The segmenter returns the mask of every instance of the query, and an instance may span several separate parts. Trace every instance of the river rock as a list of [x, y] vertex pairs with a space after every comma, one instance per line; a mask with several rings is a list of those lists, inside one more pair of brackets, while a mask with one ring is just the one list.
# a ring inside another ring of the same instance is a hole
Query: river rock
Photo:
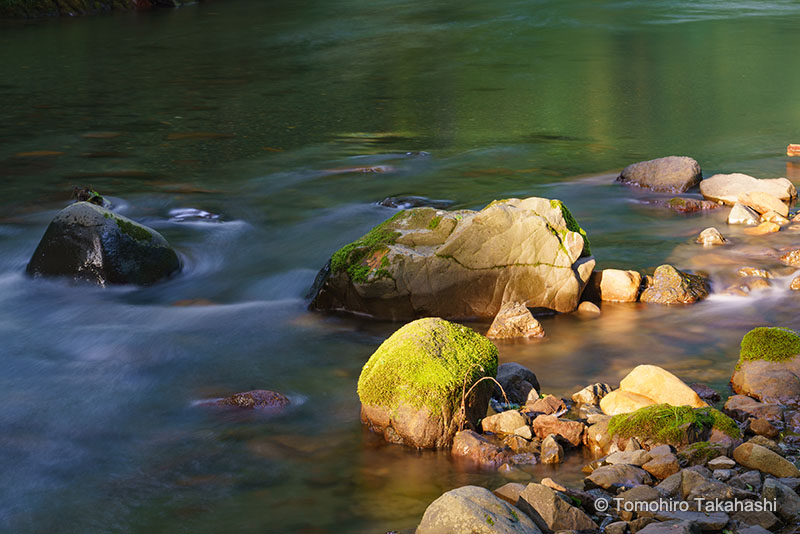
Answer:
[[793, 291], [800, 291], [800, 276], [796, 276], [798, 277], [793, 278], [790, 284], [790, 289]]
[[728, 224], [733, 224], [756, 225], [760, 223], [760, 218], [757, 212], [739, 203], [735, 203], [729, 214], [727, 221]]
[[767, 192], [782, 201], [789, 201], [798, 195], [794, 185], [787, 178], [767, 179], [757, 179], [749, 175], [738, 173], [731, 174], [718, 174], [700, 182], [700, 192], [705, 198], [730, 205], [734, 205], [742, 194], [753, 192]]
[[696, 408], [708, 406], [693, 390], [673, 374], [657, 366], [649, 365], [641, 365], [633, 369], [620, 383], [620, 389], [612, 392], [605, 396], [600, 402], [601, 409], [608, 415], [616, 415], [630, 412], [649, 405], [666, 403], [675, 406], [687, 405]]
[[643, 302], [663, 304], [690, 304], [707, 297], [709, 293], [707, 280], [701, 276], [685, 273], [680, 271], [671, 265], [662, 265], [656, 269], [652, 278], [652, 284], [645, 288], [639, 299]]
[[772, 478], [767, 478], [764, 482], [762, 493], [762, 498], [767, 501], [773, 501], [777, 502], [778, 514], [782, 519], [788, 523], [797, 525], [800, 518], [800, 498], [795, 491], [779, 481]]
[[642, 468], [657, 479], [662, 480], [680, 471], [680, 465], [677, 456], [671, 452], [662, 452], [657, 454], [651, 449], [650, 460], [643, 464]]
[[768, 421], [778, 422], [783, 420], [783, 408], [777, 404], [762, 403], [746, 395], [732, 395], [726, 401], [723, 410], [726, 414], [738, 421], [743, 422], [751, 418], [762, 418]]
[[265, 390], [254, 390], [236, 394], [219, 400], [215, 403], [221, 406], [229, 406], [248, 409], [278, 409], [290, 405], [290, 399], [281, 393]]
[[571, 396], [572, 400], [577, 404], [590, 405], [599, 405], [601, 399], [606, 395], [611, 392], [611, 388], [608, 384], [602, 383], [596, 383], [585, 387]]
[[800, 267], [800, 249], [796, 249], [781, 255], [780, 260], [785, 264], [794, 267]]
[[528, 308], [520, 302], [514, 303], [505, 303], [494, 319], [486, 335], [490, 338], [496, 339], [524, 338], [529, 337], [541, 337], [545, 335], [544, 330], [540, 323], [535, 319]]
[[493, 494], [487, 489], [475, 486], [464, 486], [445, 493], [428, 506], [415, 534], [450, 534], [459, 533], [486, 534], [541, 534], [541, 531], [531, 519], [516, 508]]
[[585, 426], [582, 422], [560, 419], [552, 415], [540, 415], [533, 420], [532, 426], [534, 434], [540, 438], [544, 438], [551, 434], [554, 434], [562, 438], [574, 446], [579, 446], [582, 442]]
[[789, 212], [788, 205], [783, 202], [773, 195], [762, 191], [752, 191], [739, 195], [737, 202], [752, 209], [760, 214], [765, 214], [771, 211], [777, 213], [783, 217], [787, 217]]
[[394, 320], [435, 315], [447, 318], [460, 317], [495, 317], [504, 302], [519, 302], [528, 307], [570, 312], [577, 308], [580, 296], [595, 263], [585, 233], [560, 201], [533, 197], [495, 201], [479, 212], [464, 210], [449, 212], [424, 207], [402, 211], [374, 228], [366, 235], [334, 253], [328, 267], [321, 272], [313, 290], [315, 295], [310, 308], [318, 310], [341, 310]]
[[585, 298], [592, 300], [616, 302], [635, 302], [638, 298], [642, 277], [640, 273], [632, 270], [605, 269], [593, 272], [586, 289]]
[[637, 534], [701, 534], [701, 528], [696, 522], [689, 520], [678, 520], [663, 522], [655, 522], [650, 518], [641, 518], [636, 521], [645, 520], [652, 521], [642, 528], [636, 531]]
[[711, 228], [707, 228], [701, 232], [696, 240], [697, 243], [706, 246], [723, 245], [727, 243], [727, 241], [721, 233], [714, 227], [709, 227]]
[[57, 214], [48, 227], [26, 268], [27, 274], [37, 277], [68, 277], [74, 280], [90, 282], [103, 286], [110, 284], [150, 285], [168, 277], [180, 270], [181, 264], [176, 253], [159, 233], [134, 221], [93, 203], [83, 201], [72, 204]]
[[515, 506], [518, 500], [519, 496], [524, 490], [526, 486], [525, 484], [514, 482], [509, 482], [493, 491], [494, 495], [504, 500], [510, 504]]
[[570, 504], [566, 499], [561, 497], [556, 491], [542, 484], [530, 483], [520, 495], [516, 506], [533, 520], [541, 530], [548, 532], [566, 530], [589, 530], [596, 531], [598, 526], [584, 511]]
[[751, 420], [749, 429], [752, 433], [773, 439], [778, 437], [780, 433], [779, 429], [774, 426], [768, 421], [762, 418], [756, 418]]
[[420, 196], [407, 196], [387, 197], [380, 201], [378, 205], [391, 208], [404, 209], [423, 207], [427, 207], [439, 209], [446, 209], [452, 205], [454, 201], [446, 200], [441, 200], [431, 199]]
[[736, 462], [728, 457], [723, 455], [708, 461], [707, 467], [712, 470], [725, 469], [732, 469], [736, 466]]
[[646, 463], [651, 460], [651, 456], [649, 452], [640, 448], [639, 450], [619, 451], [611, 454], [606, 457], [605, 461], [609, 464], [613, 465], [618, 464], [626, 464], [641, 467]]
[[535, 399], [529, 399], [525, 406], [525, 411], [540, 414], [552, 415], [566, 410], [566, 406], [562, 400], [552, 395], [547, 395], [543, 397]]
[[709, 386], [705, 384], [699, 383], [693, 383], [689, 385], [692, 390], [696, 392], [701, 399], [709, 403], [714, 403], [720, 401], [720, 396], [718, 392]]
[[675, 192], [680, 193], [698, 184], [702, 178], [701, 167], [693, 158], [682, 156], [670, 156], [632, 164], [623, 169], [616, 181], [626, 184], [635, 185], [657, 191]]
[[772, 222], [767, 221], [761, 223], [754, 227], [744, 229], [744, 234], [755, 236], [760, 236], [767, 235], [771, 233], [775, 233], [780, 231], [781, 227], [779, 224]]
[[363, 367], [358, 383], [358, 393], [362, 404], [361, 419], [372, 430], [383, 435], [387, 441], [419, 448], [449, 447], [457, 430], [465, 425], [476, 426], [479, 419], [486, 414], [492, 389], [488, 380], [479, 384], [467, 398], [465, 414], [460, 412], [464, 387], [468, 390], [483, 377], [494, 377], [497, 369], [497, 348], [486, 338], [466, 327], [437, 318], [426, 318], [409, 323], [398, 330], [381, 345]]
[[731, 386], [736, 393], [749, 396], [768, 403], [800, 404], [800, 357], [795, 357], [790, 360], [781, 362], [760, 360], [740, 362], [731, 379]]
[[562, 462], [564, 455], [564, 451], [561, 445], [558, 443], [553, 434], [546, 437], [542, 442], [540, 456], [542, 464], [557, 464]]
[[[522, 405], [526, 403], [529, 395], [533, 390], [537, 399], [540, 386], [537, 377], [531, 370], [515, 362], [502, 363], [498, 368], [496, 379], [507, 395], [509, 402]], [[503, 400], [502, 394], [499, 388], [495, 387], [493, 397], [499, 400]]]
[[598, 487], [607, 490], [616, 491], [622, 489], [629, 489], [635, 486], [645, 484], [650, 485], [653, 481], [652, 477], [645, 471], [639, 467], [623, 464], [600, 466], [584, 479], [584, 485], [589, 489]]
[[796, 477], [800, 476], [800, 471], [790, 462], [776, 453], [762, 446], [750, 442], [746, 442], [738, 446], [734, 451], [734, 458], [739, 464], [752, 469], [756, 469], [764, 473], [770, 474], [776, 477]]
[[601, 313], [600, 309], [597, 305], [592, 302], [588, 301], [582, 301], [578, 307], [577, 311], [583, 314], [588, 315], [597, 315]]
[[681, 197], [675, 197], [668, 200], [660, 200], [660, 199], [652, 201], [650, 203], [667, 208], [678, 213], [694, 213], [700, 211], [706, 211], [718, 209], [722, 206], [721, 205], [712, 201]]
[[463, 430], [456, 433], [453, 439], [451, 454], [454, 457], [464, 459], [476, 466], [488, 468], [495, 468], [508, 461], [508, 454], [506, 450], [490, 441], [485, 437], [471, 430]]
[[782, 226], [789, 224], [790, 222], [786, 217], [771, 210], [761, 215], [761, 221], [768, 222], [772, 222]]
[[612, 444], [612, 438], [609, 434], [608, 429], [608, 420], [604, 420], [588, 426], [584, 435], [584, 444], [594, 456], [602, 456], [608, 453]]
[[515, 410], [509, 410], [486, 417], [481, 421], [481, 425], [484, 432], [491, 432], [497, 434], [514, 434], [515, 430], [528, 424], [527, 418], [519, 412]]

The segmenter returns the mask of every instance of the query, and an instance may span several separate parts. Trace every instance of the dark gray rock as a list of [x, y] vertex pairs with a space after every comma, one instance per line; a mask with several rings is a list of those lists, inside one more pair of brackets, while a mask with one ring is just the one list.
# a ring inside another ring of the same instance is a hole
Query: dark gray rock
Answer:
[[768, 501], [776, 501], [778, 514], [783, 520], [791, 524], [797, 524], [797, 521], [800, 516], [800, 497], [792, 489], [773, 478], [767, 478], [764, 482], [761, 498]]
[[150, 285], [179, 271], [181, 267], [180, 260], [175, 252], [158, 232], [90, 202], [77, 202], [60, 211], [50, 224], [35, 251], [26, 269], [28, 274], [37, 277], [67, 277], [77, 281], [85, 281], [101, 285], [116, 284]]
[[660, 523], [656, 522], [648, 524], [645, 528], [637, 531], [641, 534], [700, 534], [701, 532], [700, 526], [696, 523], [692, 521], [669, 521]]
[[[508, 397], [510, 402], [522, 405], [526, 403], [529, 392], [533, 389], [539, 392], [540, 386], [536, 375], [529, 369], [515, 362], [510, 362], [499, 365], [497, 371], [496, 379], [500, 384]], [[495, 387], [493, 397], [499, 400], [503, 398], [499, 388]]]

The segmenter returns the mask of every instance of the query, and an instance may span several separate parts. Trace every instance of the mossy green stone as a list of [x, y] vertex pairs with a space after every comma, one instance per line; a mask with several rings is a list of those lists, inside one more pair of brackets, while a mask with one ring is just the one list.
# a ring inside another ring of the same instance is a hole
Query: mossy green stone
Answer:
[[762, 360], [777, 362], [789, 360], [800, 354], [800, 335], [793, 331], [785, 328], [771, 327], [760, 327], [752, 330], [745, 335], [741, 341], [740, 362]]
[[710, 408], [692, 408], [688, 406], [674, 406], [667, 404], [658, 404], [642, 408], [631, 413], [617, 415], [611, 418], [608, 427], [609, 434], [623, 438], [636, 437], [653, 440], [662, 443], [679, 444], [682, 440], [687, 425], [694, 426], [698, 431], [716, 429], [733, 438], [740, 438], [740, 430], [734, 421], [716, 409]]
[[483, 376], [496, 376], [498, 361], [498, 351], [493, 343], [470, 328], [438, 318], [425, 318], [408, 323], [393, 334], [380, 346], [363, 367], [358, 383], [358, 394], [363, 405], [388, 407], [392, 411], [402, 402], [419, 409], [426, 407], [433, 413], [447, 412], [453, 414], [458, 412], [465, 382], [467, 389]]
[[578, 232], [583, 237], [584, 243], [583, 251], [582, 252], [581, 257], [591, 256], [590, 242], [587, 234], [583, 228], [579, 224], [570, 211], [562, 201], [555, 199], [551, 200], [551, 207], [560, 209], [562, 213], [567, 229], [574, 232]]

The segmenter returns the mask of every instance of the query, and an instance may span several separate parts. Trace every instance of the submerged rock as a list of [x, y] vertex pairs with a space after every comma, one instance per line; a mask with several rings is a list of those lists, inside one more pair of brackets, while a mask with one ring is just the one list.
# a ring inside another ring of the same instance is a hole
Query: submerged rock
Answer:
[[619, 182], [636, 185], [656, 191], [683, 192], [701, 182], [702, 176], [700, 165], [693, 158], [682, 156], [670, 156], [632, 164], [623, 169], [617, 180]]
[[721, 207], [718, 203], [706, 200], [700, 200], [692, 198], [676, 197], [666, 201], [662, 200], [651, 201], [652, 204], [665, 207], [673, 211], [680, 213], [694, 213], [700, 211], [706, 211], [718, 209]]
[[483, 534], [542, 534], [540, 530], [529, 517], [485, 488], [474, 486], [464, 486], [445, 493], [428, 506], [419, 525], [416, 530], [416, 534], [449, 534], [460, 533]]
[[465, 400], [465, 413], [461, 413], [462, 398], [465, 386], [467, 391], [484, 376], [494, 377], [497, 370], [497, 348], [486, 338], [466, 327], [437, 318], [426, 318], [409, 323], [398, 330], [381, 345], [363, 367], [358, 383], [358, 394], [362, 404], [361, 418], [373, 431], [383, 434], [387, 441], [419, 448], [434, 448], [450, 446], [454, 435], [464, 425], [476, 426], [479, 418], [485, 416], [492, 388], [489, 380], [479, 384]]
[[465, 210], [450, 212], [419, 208], [403, 211], [372, 229], [368, 234], [334, 253], [330, 262], [330, 273], [321, 279], [310, 308], [318, 310], [340, 310], [368, 314], [377, 318], [400, 319], [434, 315], [445, 317], [495, 317], [504, 302], [519, 302], [530, 308], [542, 308], [563, 312], [576, 310], [581, 293], [594, 265], [585, 233], [560, 201], [533, 197], [524, 200], [514, 199], [495, 201], [479, 212]]
[[709, 292], [707, 281], [704, 277], [681, 272], [671, 265], [661, 265], [655, 270], [652, 283], [642, 293], [640, 299], [643, 302], [663, 304], [691, 304], [708, 296]]
[[722, 202], [729, 205], [733, 205], [739, 201], [740, 195], [753, 192], [763, 192], [768, 193], [782, 201], [787, 202], [797, 197], [797, 192], [795, 187], [787, 178], [765, 179], [757, 179], [749, 175], [738, 173], [731, 174], [718, 174], [700, 182], [700, 192], [707, 199]]
[[721, 233], [714, 227], [709, 227], [711, 228], [707, 228], [701, 232], [696, 240], [697, 243], [705, 246], [724, 245], [727, 241]]
[[494, 319], [486, 335], [490, 338], [497, 339], [525, 338], [530, 337], [541, 337], [545, 334], [544, 330], [539, 321], [535, 319], [528, 308], [521, 303], [505, 303]]
[[158, 232], [91, 202], [81, 201], [69, 206], [57, 214], [46, 230], [25, 271], [30, 275], [38, 277], [68, 277], [74, 280], [92, 282], [100, 285], [119, 284], [149, 285], [170, 276], [179, 270], [181, 265], [176, 253]]
[[215, 403], [221, 406], [229, 406], [248, 409], [270, 409], [286, 407], [290, 404], [289, 398], [282, 394], [277, 392], [266, 390], [254, 390], [236, 394], [219, 400]]

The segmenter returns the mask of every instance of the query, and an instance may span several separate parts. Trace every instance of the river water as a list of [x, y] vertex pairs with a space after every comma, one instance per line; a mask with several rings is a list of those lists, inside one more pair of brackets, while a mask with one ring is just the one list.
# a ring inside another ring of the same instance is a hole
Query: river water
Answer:
[[[591, 381], [616, 382], [640, 362], [662, 365], [688, 381], [704, 381], [724, 392], [742, 335], [756, 325], [800, 326], [797, 297], [787, 290], [789, 273], [776, 268], [775, 251], [800, 240], [800, 231], [753, 239], [725, 225], [725, 210], [686, 217], [645, 204], [659, 196], [613, 184], [614, 172], [632, 162], [670, 154], [695, 156], [708, 176], [717, 172], [744, 172], [760, 177], [786, 176], [800, 183], [800, 165], [782, 155], [788, 142], [800, 142], [799, 6], [796, 2], [556, 1], [441, 2], [219, 0], [172, 11], [0, 24], [0, 472], [0, 530], [12, 532], [179, 532], [372, 533], [413, 530], [426, 506], [443, 491], [468, 483], [498, 485], [502, 478], [456, 465], [444, 454], [383, 445], [360, 428], [355, 388], [360, 368], [375, 348], [400, 325], [307, 312], [305, 293], [331, 253], [395, 211], [375, 204], [388, 195], [417, 195], [450, 201], [455, 208], [479, 208], [495, 198], [537, 196], [563, 199], [589, 234], [599, 266], [650, 270], [664, 261], [710, 273], [716, 283], [713, 298], [688, 308], [608, 304], [596, 320], [569, 315], [543, 318], [546, 340], [499, 344], [501, 361], [519, 361], [535, 370], [545, 392], [567, 395]], [[186, 267], [180, 276], [152, 287], [98, 289], [27, 279], [23, 269], [49, 221], [81, 183], [109, 195], [117, 211], [160, 230], [181, 254]], [[196, 405], [197, 401], [255, 388], [280, 390], [293, 398], [293, 408], [280, 416], [220, 412]], [[750, 297], [721, 296], [736, 268], [746, 265], [775, 268], [774, 288]], [[691, 242], [699, 231], [714, 224], [734, 242], [724, 253], [706, 253]], [[557, 470], [537, 466], [536, 476], [577, 483], [582, 459], [573, 458]], [[488, 323], [468, 323], [483, 332]]]

